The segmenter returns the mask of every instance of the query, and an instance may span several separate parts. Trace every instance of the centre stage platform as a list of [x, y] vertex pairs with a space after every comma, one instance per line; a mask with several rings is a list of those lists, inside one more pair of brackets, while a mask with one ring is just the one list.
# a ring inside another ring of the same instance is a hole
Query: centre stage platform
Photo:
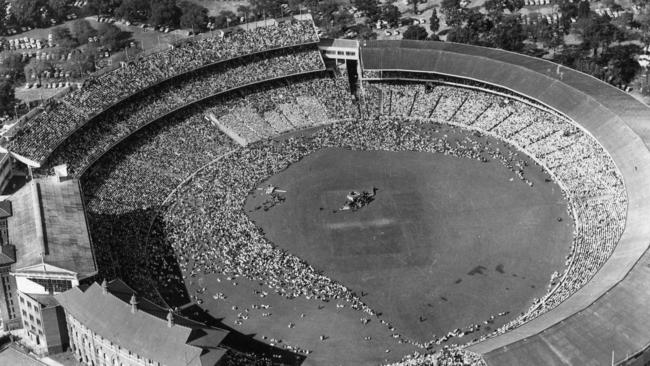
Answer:
[[606, 365], [623, 361], [646, 348], [650, 343], [650, 268], [650, 188], [650, 108], [619, 89], [588, 75], [545, 60], [496, 49], [452, 43], [405, 41], [361, 41], [360, 63], [364, 71], [408, 71], [424, 73], [428, 72], [464, 78], [502, 87], [540, 102], [572, 119], [597, 139], [612, 157], [623, 176], [628, 198], [628, 212], [625, 230], [613, 254], [594, 277], [583, 287], [558, 306], [527, 323], [506, 333], [470, 346], [469, 350], [482, 354], [488, 365]]

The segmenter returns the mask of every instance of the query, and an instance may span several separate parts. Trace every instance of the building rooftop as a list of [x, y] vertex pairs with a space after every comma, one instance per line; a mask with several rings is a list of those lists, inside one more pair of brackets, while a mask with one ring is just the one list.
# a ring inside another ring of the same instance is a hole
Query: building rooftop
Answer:
[[[173, 325], [169, 326], [167, 318], [170, 314], [169, 310], [159, 306], [143, 298], [138, 298], [136, 293], [120, 280], [116, 280], [106, 285], [106, 292], [102, 286], [96, 283], [85, 289], [75, 288], [54, 296], [67, 312], [87, 327], [111, 342], [151, 360], [172, 366], [213, 366], [227, 351], [219, 345], [227, 335], [228, 331], [210, 327], [175, 314], [171, 315]], [[137, 302], [137, 311], [133, 314], [130, 300], [135, 294]]]
[[95, 275], [97, 270], [86, 220], [80, 187], [77, 180], [60, 181], [54, 178], [31, 180], [26, 185], [10, 196], [12, 215], [7, 218], [8, 226], [9, 243], [16, 247], [16, 271], [42, 263], [77, 273], [80, 279]]
[[26, 293], [23, 295], [25, 295], [31, 298], [37, 302], [43, 307], [41, 308], [46, 308], [55, 307], [59, 305], [58, 301], [56, 299], [53, 295], [33, 294]]
[[46, 366], [46, 364], [26, 354], [13, 346], [9, 346], [0, 352], [0, 365], [23, 366]]
[[319, 46], [323, 47], [346, 48], [351, 48], [358, 49], [359, 45], [359, 41], [351, 39], [321, 39]]

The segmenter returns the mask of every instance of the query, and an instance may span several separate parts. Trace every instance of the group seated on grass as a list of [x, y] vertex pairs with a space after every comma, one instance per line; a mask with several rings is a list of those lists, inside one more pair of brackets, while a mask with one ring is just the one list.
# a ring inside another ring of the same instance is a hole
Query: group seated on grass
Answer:
[[22, 125], [5, 147], [9, 150], [39, 162], [45, 159], [60, 142], [65, 137], [93, 117], [106, 109], [132, 95], [147, 89], [156, 84], [176, 76], [216, 63], [266, 51], [306, 44], [314, 44], [318, 39], [313, 22], [309, 20], [305, 21], [291, 20], [259, 27], [235, 33], [224, 37], [212, 36], [199, 37], [181, 41], [166, 50], [140, 57], [124, 66], [109, 72], [92, 76], [84, 83], [83, 87], [68, 94], [59, 101], [52, 101], [44, 111]]
[[[309, 264], [271, 244], [242, 210], [246, 194], [267, 176], [279, 172], [306, 155], [323, 147], [342, 146], [353, 149], [408, 150], [443, 153], [461, 158], [499, 161], [528, 185], [528, 169], [543, 169], [553, 176], [563, 189], [576, 227], [565, 271], [552, 276], [547, 294], [533, 303], [530, 309], [492, 334], [505, 332], [556, 306], [588, 281], [611, 254], [624, 228], [627, 201], [622, 179], [610, 156], [595, 140], [570, 121], [545, 109], [493, 93], [435, 83], [385, 82], [365, 85], [361, 106], [348, 94], [346, 78], [314, 74], [275, 82], [212, 99], [158, 121], [111, 149], [82, 178], [100, 270], [107, 277], [119, 275], [147, 290], [158, 289], [167, 300], [188, 297], [182, 284], [186, 276], [215, 273], [261, 281], [286, 298], [304, 297], [325, 300], [347, 301], [349, 306], [373, 317], [382, 309], [370, 309], [353, 291], [327, 277]], [[435, 359], [442, 365], [483, 364], [479, 357], [452, 346], [433, 353], [433, 345], [450, 344], [481, 329], [483, 324], [472, 324], [435, 337], [424, 343], [403, 337], [389, 322], [381, 319], [398, 340], [422, 347], [423, 352], [403, 360], [402, 365], [417, 365]], [[468, 129], [502, 139], [533, 157], [540, 165], [530, 166], [520, 154], [477, 143], [473, 138], [450, 142], [443, 134], [427, 133], [426, 125], [441, 129]], [[87, 139], [69, 140], [71, 145], [59, 159], [77, 161], [73, 171], [82, 172], [91, 161], [76, 155], [89, 156], [83, 144], [113, 130], [98, 130]], [[237, 147], [205, 117], [212, 116], [250, 140], [246, 148]], [[275, 140], [267, 138], [313, 125], [325, 125], [311, 135]], [[191, 299], [202, 301], [202, 294], [190, 294]], [[472, 343], [484, 338], [475, 335]]]

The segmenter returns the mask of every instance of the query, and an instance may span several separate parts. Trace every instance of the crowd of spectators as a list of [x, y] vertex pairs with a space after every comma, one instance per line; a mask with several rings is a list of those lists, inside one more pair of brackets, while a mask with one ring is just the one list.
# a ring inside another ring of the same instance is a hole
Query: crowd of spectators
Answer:
[[387, 366], [485, 366], [486, 364], [479, 355], [468, 351], [463, 348], [456, 345], [444, 346], [439, 351], [432, 353], [428, 353], [422, 354], [416, 351], [414, 354], [405, 356], [403, 359], [397, 362], [384, 365]]
[[[131, 257], [123, 246], [124, 240], [132, 246], [144, 248], [146, 225], [154, 212], [173, 188], [200, 165], [233, 148], [232, 142], [205, 118], [209, 113], [215, 113], [219, 116], [238, 106], [248, 106], [261, 115], [271, 117], [272, 105], [262, 101], [262, 94], [280, 98], [287, 103], [293, 103], [297, 97], [316, 98], [327, 108], [328, 118], [334, 120], [351, 117], [355, 110], [350, 94], [345, 92], [343, 79], [325, 71], [291, 78], [291, 83], [281, 80], [244, 89], [196, 104], [187, 109], [164, 117], [130, 137], [109, 151], [88, 170], [91, 152], [103, 153], [104, 146], [95, 150], [94, 145], [102, 145], [106, 138], [116, 141], [112, 134], [116, 131], [109, 128], [115, 124], [107, 123], [105, 129], [93, 130], [93, 134], [75, 134], [68, 145], [56, 152], [49, 167], [61, 163], [68, 163], [73, 174], [78, 175], [83, 171], [84, 190], [88, 199], [88, 209], [91, 216], [93, 239], [100, 252], [104, 252], [102, 263], [107, 264], [99, 267], [110, 269], [103, 273], [110, 277], [117, 275], [127, 279], [133, 278], [133, 283], [150, 283], [143, 278], [154, 273], [167, 273], [156, 267], [159, 258], [146, 265], [135, 260], [146, 256]], [[125, 119], [132, 118], [134, 112], [130, 108], [116, 112]], [[125, 134], [133, 131], [125, 124], [126, 128], [117, 130]], [[209, 145], [202, 141], [209, 137], [217, 142]], [[147, 109], [143, 114], [148, 121], [152, 118], [146, 114], [156, 112]], [[162, 277], [157, 279], [160, 284], [170, 279]]]
[[[274, 246], [243, 211], [246, 195], [263, 180], [318, 149], [337, 146], [361, 150], [409, 150], [441, 153], [462, 158], [499, 161], [530, 185], [527, 169], [545, 169], [564, 190], [574, 222], [574, 236], [565, 272], [554, 275], [547, 294], [534, 302], [529, 310], [495, 332], [505, 332], [556, 306], [588, 281], [612, 252], [624, 227], [627, 203], [622, 179], [611, 159], [598, 142], [567, 119], [521, 101], [491, 93], [434, 83], [385, 82], [366, 84], [363, 103], [357, 104], [348, 92], [344, 78], [314, 74], [279, 82], [267, 83], [255, 89], [244, 89], [240, 94], [228, 94], [192, 108], [192, 114], [176, 114], [171, 123], [165, 119], [143, 130], [104, 155], [83, 177], [94, 243], [100, 250], [100, 262], [110, 262], [108, 275], [119, 275], [134, 283], [149, 284], [168, 297], [186, 297], [182, 283], [187, 276], [216, 273], [234, 277], [241, 276], [264, 283], [289, 299], [302, 296], [319, 300], [347, 301], [351, 307], [370, 317], [379, 314], [362, 302], [357, 294], [293, 255]], [[453, 346], [434, 352], [434, 344], [441, 345], [477, 331], [481, 325], [473, 324], [422, 344], [405, 338], [388, 322], [381, 320], [401, 341], [415, 344], [428, 351], [405, 359], [399, 364], [482, 365], [480, 357]], [[473, 137], [452, 141], [435, 132], [441, 125], [492, 135], [513, 145], [533, 158], [540, 165], [532, 166], [519, 154], [480, 144]], [[250, 146], [238, 149], [206, 119], [208, 114], [248, 134]], [[271, 139], [273, 135], [322, 124], [326, 126], [310, 135]], [[80, 159], [73, 171], [82, 172], [93, 159]], [[121, 118], [127, 118], [134, 113], [126, 109]], [[101, 155], [110, 144], [96, 150]], [[108, 132], [98, 129], [96, 137]]]
[[[327, 301], [348, 301], [350, 308], [365, 312], [364, 316], [377, 316], [375, 311], [362, 302], [355, 292], [332, 280], [295, 256], [276, 247], [266, 240], [262, 232], [249, 218], [243, 209], [246, 196], [260, 182], [313, 152], [323, 148], [338, 146], [358, 150], [410, 150], [443, 153], [461, 158], [484, 159], [487, 153], [512, 169], [522, 160], [515, 154], [501, 153], [497, 147], [482, 148], [471, 136], [457, 141], [449, 139], [435, 128], [431, 131], [429, 122], [424, 120], [416, 121], [387, 117], [366, 119], [351, 119], [327, 126], [311, 135], [292, 137], [279, 141], [265, 140], [236, 151], [203, 170], [177, 192], [172, 204], [153, 231], [150, 238], [157, 242], [150, 246], [160, 248], [173, 248], [178, 255], [175, 259], [183, 274], [190, 277], [215, 273], [234, 278], [242, 276], [256, 282], [265, 283], [277, 293], [288, 298], [304, 297]], [[379, 319], [399, 340], [429, 349], [434, 343], [421, 344], [403, 337], [389, 322]], [[157, 268], [156, 275], [169, 276], [163, 273], [165, 268]], [[174, 268], [174, 264], [168, 262], [165, 266], [168, 270]], [[158, 280], [164, 287], [167, 282], [163, 277]]]
[[[214, 95], [259, 82], [322, 70], [324, 66], [318, 50], [311, 47], [304, 49], [283, 50], [245, 58], [218, 65], [200, 72], [190, 74], [142, 94], [123, 103], [109, 113], [103, 113], [75, 133], [54, 151], [47, 161], [46, 168], [62, 164], [68, 164], [69, 171], [73, 174], [78, 174], [117, 142], [151, 122], [177, 109], [202, 100]], [[206, 101], [206, 103], [220, 105], [224, 97]]]
[[[369, 102], [378, 113], [411, 118], [427, 116], [432, 120], [461, 126], [495, 136], [513, 145], [533, 158], [551, 174], [562, 188], [569, 205], [569, 214], [574, 220], [574, 233], [564, 272], [555, 274], [544, 297], [534, 300], [530, 310], [494, 332], [503, 333], [555, 307], [591, 279], [612, 253], [625, 227], [627, 197], [621, 175], [611, 158], [598, 142], [568, 119], [520, 101], [490, 93], [440, 84], [430, 84], [396, 81], [389, 83], [369, 83], [367, 88], [371, 90], [367, 95], [377, 99]], [[521, 179], [525, 180], [525, 166], [514, 164]]]
[[50, 113], [40, 115], [30, 120], [16, 132], [7, 145], [8, 149], [36, 161], [43, 161], [63, 139], [94, 116], [130, 96], [171, 78], [212, 64], [266, 51], [298, 45], [316, 43], [318, 39], [313, 22], [295, 20], [278, 23], [271, 21], [272, 25], [259, 27], [225, 36], [215, 36], [199, 37], [179, 42], [167, 50], [140, 57], [113, 71], [90, 77], [81, 88], [66, 95], [61, 102], [53, 102], [48, 109]]
[[216, 159], [234, 148], [231, 140], [217, 131], [204, 117], [204, 109], [193, 107], [179, 114], [166, 117], [138, 132], [109, 152], [83, 176], [82, 182], [92, 236], [101, 277], [108, 278], [123, 277], [152, 299], [158, 299], [159, 295], [151, 290], [155, 288], [151, 275], [152, 264], [144, 246], [152, 218], [164, 198], [192, 172], [204, 164]]
[[268, 84], [261, 88], [257, 88], [244, 98], [237, 98], [219, 103], [210, 110], [210, 115], [215, 117], [215, 122], [223, 129], [236, 134], [236, 138], [245, 141], [244, 145], [279, 134], [284, 132], [329, 124], [337, 120], [354, 118], [358, 116], [358, 111], [353, 98], [350, 94], [345, 92], [346, 82], [343, 77], [323, 77], [317, 74], [299, 78], [287, 83]]

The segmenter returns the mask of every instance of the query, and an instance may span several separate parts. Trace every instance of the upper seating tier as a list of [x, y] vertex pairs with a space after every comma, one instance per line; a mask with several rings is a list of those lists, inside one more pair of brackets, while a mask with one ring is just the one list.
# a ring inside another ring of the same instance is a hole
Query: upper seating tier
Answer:
[[58, 145], [92, 118], [118, 103], [140, 92], [172, 78], [194, 71], [213, 64], [267, 51], [309, 44], [316, 44], [318, 37], [312, 20], [293, 20], [281, 22], [270, 21], [267, 26], [260, 26], [223, 36], [198, 37], [179, 42], [166, 50], [140, 57], [124, 66], [109, 72], [96, 74], [87, 79], [82, 87], [66, 95], [59, 101], [53, 101], [40, 113], [20, 124], [4, 147], [23, 161], [34, 166], [40, 166]]

